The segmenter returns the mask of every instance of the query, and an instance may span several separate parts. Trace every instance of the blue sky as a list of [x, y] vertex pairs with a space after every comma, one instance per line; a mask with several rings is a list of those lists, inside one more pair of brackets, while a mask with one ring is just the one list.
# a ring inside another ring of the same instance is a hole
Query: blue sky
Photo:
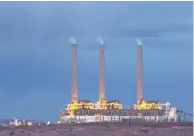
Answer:
[[0, 109], [0, 118], [7, 118], [18, 117], [35, 119], [40, 120], [58, 120], [59, 109], [64, 109], [64, 105], [70, 102], [71, 78], [71, 43], [68, 39], [73, 36], [76, 40], [78, 45], [78, 71], [79, 99], [89, 99], [95, 102], [98, 97], [98, 64], [99, 44], [97, 40], [99, 36], [103, 38], [105, 45], [106, 89], [106, 95], [108, 99], [119, 99], [125, 108], [136, 102], [137, 58], [137, 38], [141, 39], [144, 46], [144, 95], [145, 99], [150, 100], [171, 101], [172, 105], [183, 109], [188, 112], [192, 112], [192, 34], [192, 2], [0, 2]]

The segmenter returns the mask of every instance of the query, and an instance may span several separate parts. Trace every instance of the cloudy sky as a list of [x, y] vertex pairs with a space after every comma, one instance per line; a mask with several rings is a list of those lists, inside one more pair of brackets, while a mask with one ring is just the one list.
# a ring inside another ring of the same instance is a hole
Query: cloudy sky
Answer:
[[152, 100], [169, 101], [174, 105], [188, 112], [192, 112], [192, 34], [192, 2], [0, 2], [0, 118], [11, 118], [16, 117], [56, 121], [58, 118], [59, 110], [64, 108], [65, 104], [70, 103], [71, 77], [71, 46], [70, 37], [74, 37], [78, 45], [78, 71], [79, 99], [89, 99], [95, 102], [98, 97], [98, 64], [99, 44], [96, 38], [102, 37], [105, 44], [106, 90], [107, 99], [119, 99], [125, 108], [136, 102], [137, 58], [137, 43], [136, 39], [140, 39], [144, 45], [144, 97], [148, 100]]

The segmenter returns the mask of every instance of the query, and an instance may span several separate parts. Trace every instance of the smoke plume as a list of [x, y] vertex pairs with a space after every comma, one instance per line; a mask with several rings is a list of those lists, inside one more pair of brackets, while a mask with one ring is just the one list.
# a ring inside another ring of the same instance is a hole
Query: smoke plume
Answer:
[[142, 41], [140, 39], [136, 39], [138, 45], [142, 45]]
[[72, 44], [76, 44], [76, 42], [75, 38], [71, 37], [69, 39]]
[[100, 44], [104, 44], [103, 39], [100, 37], [97, 38], [97, 39]]

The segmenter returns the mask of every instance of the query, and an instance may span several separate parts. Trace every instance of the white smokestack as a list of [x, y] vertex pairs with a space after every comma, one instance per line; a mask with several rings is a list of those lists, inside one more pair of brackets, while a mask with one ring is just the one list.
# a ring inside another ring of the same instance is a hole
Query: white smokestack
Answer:
[[102, 39], [99, 39], [100, 44], [99, 59], [99, 101], [101, 100], [105, 100], [105, 69], [104, 62], [105, 64], [104, 60], [105, 62], [104, 58], [105, 60], [104, 53], [104, 45]]
[[137, 101], [138, 105], [144, 98], [143, 97], [143, 47], [141, 41], [141, 40], [136, 41], [138, 42], [138, 66], [137, 81]]
[[77, 76], [77, 45], [76, 44], [72, 44], [72, 89], [71, 87], [72, 91], [71, 90], [72, 94], [72, 101], [79, 99], [78, 98], [78, 83], [77, 79], [78, 81]]

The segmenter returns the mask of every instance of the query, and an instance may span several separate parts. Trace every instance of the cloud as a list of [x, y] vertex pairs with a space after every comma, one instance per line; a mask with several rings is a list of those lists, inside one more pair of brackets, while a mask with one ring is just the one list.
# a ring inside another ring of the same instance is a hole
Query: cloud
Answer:
[[125, 28], [117, 30], [117, 33], [114, 33], [116, 37], [120, 37], [137, 38], [159, 38], [164, 36], [167, 35], [172, 34], [170, 35], [174, 36], [181, 33], [186, 33], [190, 34], [190, 33], [192, 29], [192, 25], [188, 24], [175, 24], [163, 25], [159, 23], [160, 24], [155, 24], [151, 25], [151, 24], [147, 26], [138, 26], [138, 25], [133, 27], [127, 28]]

